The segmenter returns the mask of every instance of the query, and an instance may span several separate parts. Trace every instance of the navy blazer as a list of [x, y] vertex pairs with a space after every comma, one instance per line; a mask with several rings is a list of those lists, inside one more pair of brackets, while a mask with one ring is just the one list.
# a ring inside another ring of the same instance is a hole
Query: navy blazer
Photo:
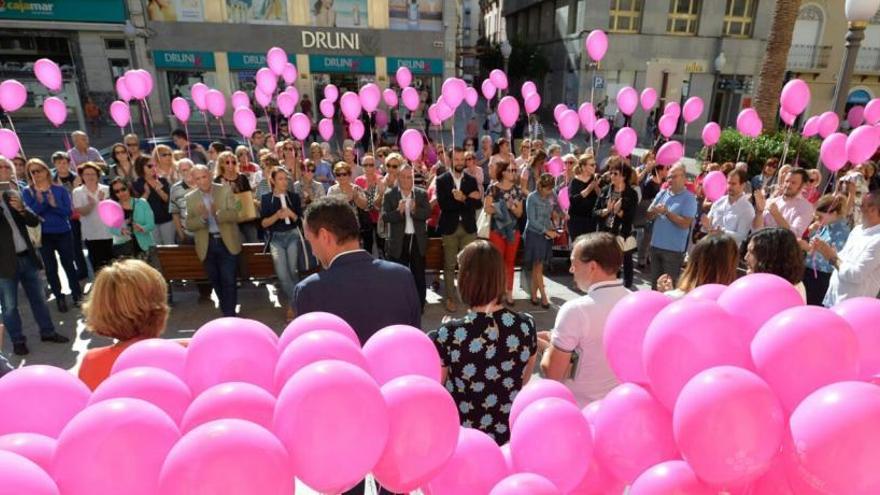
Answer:
[[[468, 197], [462, 202], [455, 200], [453, 196], [454, 182], [451, 172], [447, 172], [436, 179], [436, 195], [441, 211], [438, 226], [438, 230], [441, 236], [454, 234], [460, 223], [468, 234], [475, 234], [477, 230], [476, 225], [476, 213], [483, 205], [482, 199], [475, 199]], [[461, 191], [467, 196], [480, 189], [475, 178], [464, 172], [461, 182]]]
[[363, 344], [375, 333], [386, 326], [401, 324], [421, 328], [421, 304], [412, 275], [408, 268], [402, 265], [374, 258], [365, 251], [356, 251], [341, 255], [325, 270], [314, 274], [299, 282], [295, 288], [293, 298], [295, 310], [298, 315], [319, 311], [334, 314], [342, 318], [352, 326]]

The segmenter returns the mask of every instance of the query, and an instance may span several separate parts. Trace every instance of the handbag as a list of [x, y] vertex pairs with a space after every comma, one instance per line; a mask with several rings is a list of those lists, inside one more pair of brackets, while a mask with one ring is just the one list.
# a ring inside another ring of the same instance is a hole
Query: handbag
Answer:
[[38, 248], [41, 247], [42, 224], [35, 226], [26, 226], [29, 237], [34, 248]]
[[481, 209], [477, 221], [477, 237], [487, 239], [489, 238], [491, 229], [491, 216], [486, 213], [485, 209]]
[[631, 235], [624, 239], [622, 236], [617, 236], [617, 241], [620, 247], [623, 252], [627, 252], [633, 250], [637, 248], [637, 241], [635, 236]]
[[256, 207], [254, 201], [254, 196], [252, 191], [245, 191], [234, 194], [238, 214], [237, 223], [243, 223], [252, 221], [257, 219]]

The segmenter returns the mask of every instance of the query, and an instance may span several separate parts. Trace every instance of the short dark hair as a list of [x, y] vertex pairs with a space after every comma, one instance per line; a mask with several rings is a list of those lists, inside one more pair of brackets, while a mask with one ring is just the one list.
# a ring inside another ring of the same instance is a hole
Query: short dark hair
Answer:
[[806, 170], [800, 167], [794, 167], [789, 170], [789, 175], [799, 175], [802, 180], [802, 184], [807, 184], [810, 180], [809, 174], [806, 171]]
[[738, 177], [741, 184], [744, 184], [748, 183], [748, 175], [745, 170], [735, 168], [726, 175], [729, 177], [734, 176]]
[[510, 162], [505, 159], [495, 160], [495, 174], [494, 181], [501, 182], [503, 178], [504, 171], [510, 167]]
[[360, 228], [357, 217], [349, 204], [343, 199], [332, 196], [326, 196], [312, 202], [306, 210], [304, 216], [306, 226], [312, 234], [317, 234], [321, 229], [325, 229], [337, 238], [337, 244], [352, 240], [360, 239]]
[[575, 241], [573, 248], [577, 254], [578, 260], [585, 263], [591, 261], [596, 262], [606, 274], [616, 274], [620, 269], [623, 262], [623, 251], [615, 236], [607, 232], [594, 232], [579, 236]]
[[225, 151], [226, 151], [227, 148], [225, 144], [221, 142], [215, 141], [210, 143], [209, 148], [210, 148], [219, 153]]
[[841, 195], [833, 194], [826, 194], [819, 198], [815, 205], [816, 212], [843, 214], [844, 207], [846, 203], [846, 198]]
[[176, 137], [188, 140], [188, 137], [187, 132], [183, 129], [177, 128], [172, 131], [171, 134], [172, 137]]
[[770, 157], [765, 161], [764, 166], [764, 167], [771, 166], [775, 168], [778, 168], [779, 163], [779, 159], [775, 157]]
[[53, 163], [59, 160], [63, 159], [69, 161], [70, 161], [70, 159], [68, 153], [64, 151], [57, 151], [52, 154], [51, 159]]
[[506, 277], [503, 259], [500, 253], [489, 241], [478, 239], [465, 246], [458, 256], [459, 270], [457, 280], [462, 301], [470, 307], [484, 306], [493, 303], [500, 303], [505, 293], [506, 283]]
[[110, 180], [109, 186], [110, 194], [110, 198], [114, 201], [119, 201], [118, 196], [114, 190], [114, 185], [118, 183], [123, 185], [126, 189], [130, 189], [131, 187], [130, 181], [126, 178], [118, 176]]
[[757, 273], [769, 273], [777, 275], [785, 279], [791, 283], [796, 284], [802, 281], [805, 265], [805, 258], [795, 236], [790, 230], [776, 227], [760, 229], [749, 237], [747, 245], [752, 245], [752, 255], [755, 261], [753, 271]]
[[151, 161], [150, 157], [141, 156], [134, 160], [134, 166], [135, 172], [138, 177], [145, 177], [145, 168]]

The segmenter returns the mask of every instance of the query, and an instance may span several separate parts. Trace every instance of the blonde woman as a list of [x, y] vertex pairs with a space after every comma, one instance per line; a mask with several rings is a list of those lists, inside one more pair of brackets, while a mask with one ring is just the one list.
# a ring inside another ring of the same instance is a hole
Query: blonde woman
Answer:
[[151, 160], [155, 167], [158, 177], [165, 178], [169, 184], [174, 184], [180, 180], [179, 174], [176, 167], [172, 148], [164, 144], [160, 144], [155, 147], [152, 154]]
[[[252, 191], [250, 182], [246, 176], [239, 172], [239, 162], [234, 154], [229, 151], [224, 151], [218, 155], [214, 183], [225, 184], [229, 186], [232, 193], [235, 194]], [[245, 221], [239, 223], [239, 229], [243, 238], [242, 242], [253, 243], [258, 242], [257, 229], [258, 218]], [[257, 198], [254, 198], [254, 210], [257, 211], [259, 207]]]

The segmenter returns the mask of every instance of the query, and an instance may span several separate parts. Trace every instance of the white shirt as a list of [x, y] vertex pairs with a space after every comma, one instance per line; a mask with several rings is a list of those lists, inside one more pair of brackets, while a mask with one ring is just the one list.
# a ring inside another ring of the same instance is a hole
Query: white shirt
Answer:
[[103, 193], [103, 199], [110, 199], [109, 186], [102, 184], [98, 184], [98, 188], [94, 194], [89, 191], [85, 185], [77, 186], [72, 193], [72, 200], [74, 208], [81, 208], [87, 206], [89, 202], [89, 197], [95, 198], [95, 206], [88, 215], [81, 215], [80, 217], [82, 236], [82, 240], [107, 240], [113, 238], [107, 226], [102, 222], [98, 213], [97, 205], [100, 201], [100, 193]]
[[594, 283], [588, 290], [586, 295], [567, 302], [559, 309], [551, 336], [551, 345], [564, 352], [578, 352], [579, 358], [575, 378], [567, 378], [562, 382], [573, 391], [580, 407], [601, 399], [619, 383], [606, 358], [603, 343], [605, 322], [614, 305], [631, 292], [623, 286], [622, 280]]
[[457, 175], [454, 171], [451, 175], [454, 182], [455, 189], [460, 190], [461, 190], [461, 180], [462, 182], [464, 172], [463, 172], [457, 176]]
[[742, 244], [748, 235], [755, 216], [755, 212], [754, 208], [746, 195], [742, 194], [734, 203], [730, 203], [730, 195], [725, 195], [714, 202], [710, 209], [708, 216], [711, 221], [713, 227], [720, 228], [723, 232], [732, 236], [736, 241], [738, 246]]
[[353, 250], [345, 251], [337, 254], [331, 259], [326, 268], [327, 269], [331, 268], [333, 263], [340, 257], [345, 255], [354, 253], [359, 252], [366, 252], [366, 250], [362, 249], [355, 249]]
[[823, 302], [824, 306], [831, 307], [847, 299], [857, 297], [877, 297], [880, 290], [880, 224], [867, 229], [860, 225], [851, 231], [846, 243], [838, 255], [839, 267], [833, 271], [828, 289]]
[[[283, 195], [275, 195], [275, 197], [279, 198], [282, 210], [290, 207], [287, 204], [286, 198], [286, 194], [281, 194]], [[285, 224], [289, 225], [292, 221], [288, 218], [284, 218]]]
[[401, 191], [402, 198], [405, 202], [405, 235], [414, 234], [414, 224], [411, 215], [412, 211], [413, 199], [413, 194], [411, 190], [408, 196]]

